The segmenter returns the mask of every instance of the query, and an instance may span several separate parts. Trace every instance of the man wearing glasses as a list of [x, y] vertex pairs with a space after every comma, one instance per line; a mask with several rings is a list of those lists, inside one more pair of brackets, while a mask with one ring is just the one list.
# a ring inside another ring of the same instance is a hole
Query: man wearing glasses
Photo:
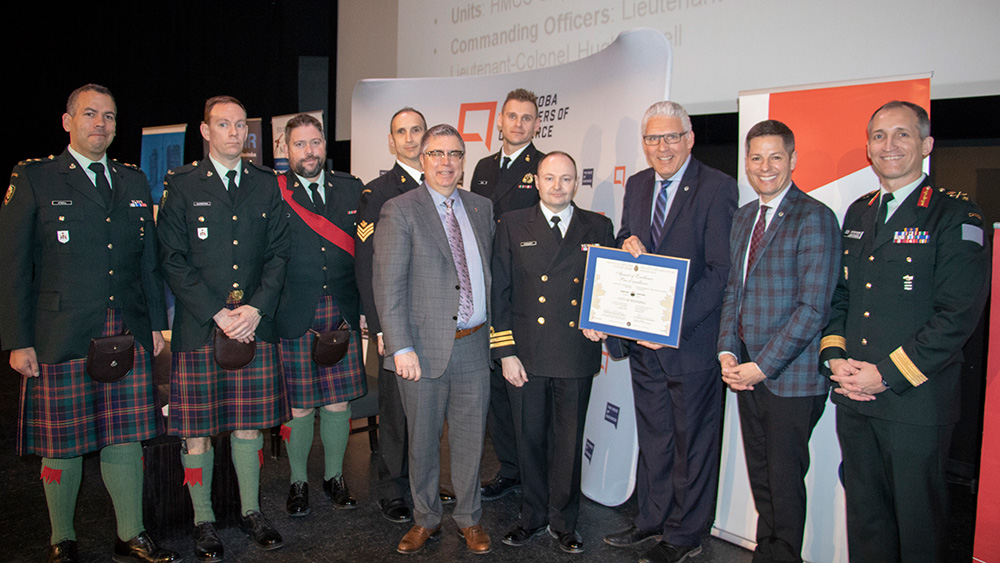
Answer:
[[459, 133], [451, 125], [438, 125], [428, 130], [421, 140], [420, 159], [425, 176], [425, 184], [384, 203], [374, 241], [373, 287], [383, 333], [386, 369], [396, 372], [409, 432], [409, 477], [414, 506], [414, 525], [398, 544], [397, 551], [404, 554], [419, 552], [428, 540], [440, 537], [442, 506], [439, 494], [440, 444], [444, 420], [448, 419], [452, 478], [456, 499], [453, 517], [472, 553], [490, 552], [490, 538], [479, 522], [481, 514], [479, 474], [489, 393], [489, 320], [490, 262], [494, 224], [490, 200], [457, 188], [463, 170], [465, 146]]
[[701, 553], [700, 539], [708, 527], [716, 491], [722, 383], [715, 352], [723, 295], [730, 269], [729, 238], [732, 217], [737, 206], [738, 188], [734, 178], [704, 165], [690, 155], [695, 141], [690, 119], [683, 106], [666, 100], [652, 105], [642, 119], [644, 153], [651, 168], [639, 172], [627, 180], [621, 226], [616, 243], [635, 256], [647, 252], [691, 260], [679, 348], [664, 348], [652, 343], [609, 339], [609, 353], [614, 357], [630, 357], [640, 455], [637, 476], [639, 514], [630, 528], [607, 536], [604, 541], [616, 547], [634, 546], [653, 539], [659, 542], [643, 554], [640, 562], [678, 562]]

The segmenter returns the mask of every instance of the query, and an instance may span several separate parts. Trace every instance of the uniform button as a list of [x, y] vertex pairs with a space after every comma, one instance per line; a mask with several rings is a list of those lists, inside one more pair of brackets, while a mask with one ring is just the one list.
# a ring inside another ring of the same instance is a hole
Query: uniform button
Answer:
[[867, 318], [870, 316], [870, 312], [866, 311], [863, 314], [864, 317]]
[[323, 289], [326, 290], [328, 286], [327, 285], [323, 285]]
[[539, 324], [544, 325], [545, 323], [545, 318], [543, 317], [538, 317], [537, 321], [538, 323]]
[[[145, 221], [145, 218], [144, 217], [140, 217], [140, 221], [143, 222]], [[110, 222], [110, 217], [109, 220]]]
[[262, 217], [265, 218], [266, 218], [266, 212], [262, 212]]
[[912, 261], [912, 257], [907, 257], [906, 260], [909, 263], [913, 262]]
[[579, 283], [579, 278], [574, 278], [573, 283]]
[[238, 240], [233, 239], [235, 240], [233, 240], [233, 245], [238, 245]]
[[199, 222], [204, 222], [205, 220], [204, 216], [199, 216], [198, 219]]
[[453, 316], [453, 320], [456, 320], [457, 322], [457, 316]]
[[113, 248], [113, 244], [109, 243], [107, 246], [108, 249], [112, 249]]
[[[111, 221], [110, 217], [107, 217], [106, 220], [106, 222], [110, 223]], [[59, 219], [62, 220], [62, 218]]]
[[238, 270], [238, 265], [236, 264], [234, 264], [233, 267], [234, 270]]
[[114, 273], [113, 269], [111, 270], [109, 270], [109, 275], [113, 275]]
[[58, 219], [59, 222], [65, 221], [65, 216], [59, 216]]
[[846, 255], [849, 255], [849, 250], [845, 249], [843, 253]]
[[234, 282], [232, 285], [233, 288], [237, 288], [239, 287], [239, 283], [238, 282]]
[[539, 296], [538, 301], [541, 303], [545, 303], [546, 299], [545, 296]]
[[867, 282], [865, 288], [869, 289], [873, 286], [872, 285], [870, 282], [868, 284]]
[[327, 251], [326, 250], [325, 245], [323, 248], [322, 246], [320, 250], [323, 252]]
[[571, 299], [571, 305], [573, 306], [577, 306], [578, 303], [577, 300], [573, 299], [572, 301]]
[[548, 276], [546, 275], [542, 275], [540, 279], [541, 279], [542, 282], [544, 282], [548, 281]]
[[872, 255], [869, 256], [869, 261], [874, 261], [874, 256]]
[[323, 271], [327, 271], [327, 267], [325, 266], [323, 266], [322, 269]]
[[109, 295], [109, 300], [112, 301], [114, 301], [114, 297], [112, 294], [110, 297]]
[[570, 321], [569, 323], [569, 327], [575, 327], [575, 323], [574, 321]]
[[455, 288], [456, 290], [460, 290], [460, 285], [456, 285]]
[[238, 216], [237, 215], [233, 215], [232, 218], [233, 222], [234, 221], [238, 220]]
[[867, 345], [868, 342], [866, 338], [865, 340], [864, 337], [861, 341], [862, 346], [863, 345]]

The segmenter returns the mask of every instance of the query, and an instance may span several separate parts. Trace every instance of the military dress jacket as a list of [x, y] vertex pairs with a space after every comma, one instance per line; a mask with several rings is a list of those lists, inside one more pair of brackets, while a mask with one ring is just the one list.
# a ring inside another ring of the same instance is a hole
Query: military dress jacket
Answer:
[[498, 220], [505, 212], [532, 207], [539, 202], [535, 176], [538, 164], [545, 154], [537, 150], [532, 142], [528, 144], [516, 160], [512, 161], [506, 171], [501, 172], [502, 151], [485, 157], [478, 162], [474, 171], [470, 188], [472, 192], [490, 199], [494, 207], [494, 215]]
[[[291, 243], [284, 284], [281, 292], [275, 317], [279, 337], [290, 339], [300, 338], [312, 325], [317, 304], [321, 295], [332, 295], [342, 316], [355, 330], [359, 329], [360, 298], [355, 277], [354, 254], [321, 236], [306, 223], [289, 202], [285, 200], [283, 211], [288, 224], [289, 235]], [[349, 174], [327, 170], [325, 174], [325, 213], [321, 216], [342, 231], [350, 242], [349, 250], [354, 250], [355, 221], [362, 185], [359, 179]], [[310, 212], [315, 212], [310, 192], [292, 171], [283, 174], [294, 203]], [[282, 192], [283, 199], [288, 192]]]
[[277, 341], [274, 317], [284, 279], [289, 250], [287, 222], [275, 176], [272, 170], [243, 161], [236, 202], [232, 203], [223, 178], [219, 177], [212, 162], [206, 159], [168, 171], [164, 181], [164, 194], [158, 218], [160, 253], [164, 277], [177, 299], [172, 338], [172, 351], [179, 352], [193, 351], [206, 344], [215, 325], [212, 317], [225, 306], [231, 292], [243, 302], [258, 309], [263, 316], [256, 330], [256, 338], [273, 343]]
[[591, 244], [614, 248], [615, 239], [611, 220], [599, 214], [575, 207], [563, 240], [559, 243], [538, 204], [530, 208], [512, 211], [501, 217], [494, 239], [493, 262], [491, 357], [495, 361], [514, 354], [520, 359], [528, 375], [565, 378], [591, 377], [600, 370], [602, 344], [585, 338], [578, 326], [587, 258], [587, 249]]
[[0, 215], [0, 333], [4, 349], [35, 348], [39, 363], [56, 364], [86, 356], [91, 338], [102, 336], [107, 308], [121, 309], [126, 326], [147, 350], [153, 350], [152, 332], [166, 329], [165, 298], [157, 257], [157, 235], [153, 220], [150, 190], [145, 175], [136, 167], [108, 160], [113, 194], [110, 208], [75, 158], [66, 150], [60, 156], [22, 162], [15, 167]]
[[830, 320], [821, 343], [821, 362], [836, 358], [852, 358], [875, 364], [889, 388], [876, 396], [875, 401], [859, 402], [834, 393], [833, 402], [867, 416], [918, 425], [946, 425], [958, 421], [962, 348], [981, 318], [989, 287], [990, 260], [980, 208], [961, 193], [932, 188], [926, 178], [875, 233], [875, 220], [879, 203], [878, 190], [857, 199], [847, 210], [842, 231], [843, 252], [840, 278], [833, 297]]

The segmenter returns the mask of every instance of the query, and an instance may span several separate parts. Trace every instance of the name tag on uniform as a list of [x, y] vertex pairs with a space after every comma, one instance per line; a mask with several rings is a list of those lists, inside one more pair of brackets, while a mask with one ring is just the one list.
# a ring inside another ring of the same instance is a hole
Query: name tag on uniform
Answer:
[[210, 201], [198, 202], [196, 201], [191, 204], [195, 207], [204, 207], [211, 206], [211, 202]]
[[525, 241], [520, 243], [520, 247], [528, 247], [535, 246], [537, 245], [537, 241]]
[[51, 203], [52, 206], [70, 206], [73, 204], [72, 200], [52, 200]]
[[844, 234], [845, 238], [857, 239], [861, 239], [864, 233], [863, 231], [846, 230]]

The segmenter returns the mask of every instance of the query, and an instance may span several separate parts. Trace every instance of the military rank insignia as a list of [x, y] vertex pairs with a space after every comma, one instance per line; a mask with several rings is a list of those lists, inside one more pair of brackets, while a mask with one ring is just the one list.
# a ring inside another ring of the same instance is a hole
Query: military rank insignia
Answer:
[[522, 178], [522, 182], [518, 187], [524, 189], [535, 187], [533, 185], [534, 179], [534, 175], [529, 172]]
[[357, 235], [360, 240], [364, 242], [373, 234], [374, 230], [374, 224], [363, 220], [358, 224], [357, 231]]
[[11, 200], [15, 192], [15, 186], [12, 184], [10, 184], [5, 196], [4, 201], [4, 205], [7, 205]]
[[901, 231], [897, 231], [894, 233], [893, 242], [899, 244], [924, 244], [928, 243], [930, 237], [928, 231], [921, 231], [916, 228], [908, 228]]
[[208, 237], [208, 228], [206, 227], [201, 227], [197, 228], [197, 237], [201, 240], [206, 240]]
[[70, 235], [68, 230], [58, 230], [57, 233], [57, 238], [58, 242], [64, 244], [68, 243], [70, 239]]
[[135, 208], [143, 208], [147, 207], [147, 204], [142, 200], [136, 200], [132, 199], [134, 200], [130, 200], [130, 207]]

